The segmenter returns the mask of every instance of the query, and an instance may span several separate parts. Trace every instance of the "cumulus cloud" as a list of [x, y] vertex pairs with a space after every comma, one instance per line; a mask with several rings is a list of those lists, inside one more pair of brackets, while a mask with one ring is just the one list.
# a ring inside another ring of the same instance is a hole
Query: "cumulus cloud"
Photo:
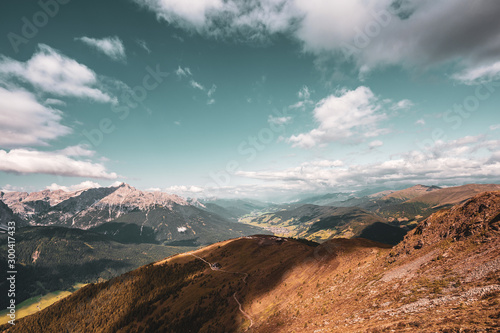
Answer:
[[37, 52], [27, 62], [20, 62], [4, 56], [0, 56], [0, 79], [7, 80], [19, 80], [30, 84], [39, 91], [59, 96], [86, 98], [99, 102], [116, 102], [116, 99], [100, 89], [100, 83], [95, 72], [83, 65], [59, 53], [51, 47], [43, 44], [39, 44]]
[[459, 139], [447, 141], [438, 141], [434, 146], [422, 151], [416, 150], [397, 155], [385, 161], [368, 164], [355, 164], [345, 165], [332, 161], [333, 167], [328, 164], [328, 160], [318, 163], [301, 164], [300, 166], [278, 171], [238, 171], [238, 176], [276, 183], [292, 187], [302, 185], [302, 189], [325, 189], [329, 188], [344, 189], [383, 184], [388, 185], [415, 183], [445, 183], [494, 182], [500, 180], [500, 140], [492, 140], [484, 136], [468, 136]]
[[79, 156], [90, 157], [94, 155], [95, 155], [95, 151], [90, 150], [87, 146], [83, 145], [78, 145], [74, 146], [70, 146], [56, 152], [61, 154], [63, 154], [62, 155], [75, 157]]
[[227, 1], [221, 0], [134, 0], [138, 3], [155, 12], [158, 18], [162, 19], [173, 25], [186, 29], [216, 36], [241, 35], [247, 38], [256, 39], [265, 39], [267, 32], [273, 33], [287, 30], [296, 18], [292, 1], [280, 0], [265, 0], [251, 1], [231, 0]]
[[[103, 53], [112, 59], [117, 61], [126, 59], [125, 48], [122, 41], [117, 36], [98, 39], [84, 36], [76, 39], [97, 50]], [[142, 43], [142, 47], [146, 46], [147, 50], [147, 45]]]
[[88, 180], [87, 181], [83, 181], [83, 182], [78, 184], [67, 186], [59, 185], [55, 183], [50, 184], [52, 185], [46, 186], [46, 189], [48, 189], [52, 191], [61, 190], [68, 192], [72, 192], [93, 188], [98, 188], [102, 186], [99, 183]]
[[465, 80], [484, 78], [497, 73], [497, 56], [500, 51], [500, 7], [496, 1], [445, 0], [437, 1], [405, 0], [353, 0], [349, 1], [337, 0], [324, 1], [318, 0], [256, 0], [252, 1], [232, 0], [134, 0], [155, 13], [158, 17], [177, 27], [215, 37], [229, 37], [251, 41], [272, 39], [273, 34], [284, 33], [300, 41], [306, 51], [321, 55], [327, 54], [334, 55], [342, 54], [355, 62], [364, 73], [380, 65], [429, 66], [445, 63], [456, 65], [457, 70], [461, 68]]
[[165, 188], [164, 192], [175, 194], [184, 197], [196, 197], [202, 195], [205, 190], [207, 190], [202, 187], [196, 186], [175, 185], [167, 188]]
[[345, 141], [353, 137], [372, 137], [387, 132], [387, 130], [378, 128], [379, 123], [387, 117], [382, 108], [378, 99], [369, 88], [361, 86], [354, 90], [349, 90], [343, 89], [339, 91], [335, 95], [331, 95], [318, 102], [313, 112], [318, 127], [309, 132], [291, 136], [288, 140], [295, 147], [309, 148], [335, 141]]
[[32, 93], [19, 89], [8, 90], [0, 86], [0, 133], [0, 146], [8, 148], [15, 147], [26, 146], [47, 145], [47, 142], [68, 134], [72, 132], [70, 128], [62, 124], [62, 112], [56, 109], [40, 104]]
[[104, 179], [115, 179], [119, 176], [113, 172], [108, 172], [105, 166], [99, 163], [94, 163], [90, 161], [77, 159], [70, 155], [79, 154], [85, 156], [86, 152], [70, 152], [58, 151], [54, 152], [44, 151], [39, 151], [24, 149], [13, 149], [8, 152], [4, 150], [0, 150], [0, 171], [18, 174], [46, 174], [73, 177], [101, 178]]

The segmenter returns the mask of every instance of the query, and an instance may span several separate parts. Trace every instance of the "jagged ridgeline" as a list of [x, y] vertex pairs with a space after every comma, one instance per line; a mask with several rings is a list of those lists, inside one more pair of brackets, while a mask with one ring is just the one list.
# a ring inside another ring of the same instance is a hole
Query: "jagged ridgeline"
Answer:
[[43, 226], [59, 226], [84, 229], [90, 229], [96, 232], [106, 234], [120, 242], [137, 243], [149, 242], [158, 244], [200, 246], [231, 238], [246, 235], [267, 232], [259, 228], [237, 223], [210, 211], [202, 204], [195, 200], [187, 200], [178, 196], [160, 192], [146, 192], [138, 190], [126, 184], [115, 187], [94, 188], [81, 191], [71, 192], [46, 190], [29, 194], [25, 192], [14, 192], [0, 193], [0, 200], [7, 205], [20, 220], [20, 225]]

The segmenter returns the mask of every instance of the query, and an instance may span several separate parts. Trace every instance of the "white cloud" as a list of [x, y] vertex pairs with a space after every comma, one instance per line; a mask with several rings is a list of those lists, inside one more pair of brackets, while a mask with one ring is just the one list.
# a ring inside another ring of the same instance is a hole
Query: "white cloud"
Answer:
[[205, 190], [204, 188], [196, 186], [175, 185], [169, 187], [164, 190], [164, 192], [171, 193], [184, 197], [191, 197], [196, 196], [202, 194]]
[[182, 68], [179, 66], [175, 73], [179, 78], [190, 76], [192, 76], [191, 70], [188, 67]]
[[500, 78], [500, 61], [492, 63], [489, 63], [485, 65], [480, 65], [476, 67], [472, 67], [454, 75], [453, 74], [453, 78], [466, 84], [470, 85], [484, 82], [488, 81], [492, 81]]
[[44, 104], [47, 105], [62, 106], [66, 106], [66, 103], [64, 101], [57, 99], [49, 98], [45, 100]]
[[5, 192], [26, 192], [26, 189], [23, 187], [18, 186], [14, 186], [10, 184], [7, 184], [1, 188], [0, 191]]
[[72, 132], [70, 128], [62, 124], [62, 115], [61, 111], [40, 104], [34, 95], [24, 90], [9, 90], [5, 89], [0, 86], [0, 133], [0, 147], [13, 147], [43, 145], [47, 145], [47, 142], [68, 134]]
[[305, 110], [306, 107], [310, 105], [314, 104], [314, 102], [310, 100], [303, 100], [296, 102], [296, 103], [289, 106], [289, 109], [300, 109]]
[[421, 66], [425, 68], [442, 63], [448, 63], [464, 69], [464, 79], [486, 78], [491, 74], [497, 75], [497, 56], [500, 51], [500, 19], [500, 7], [496, 1], [445, 0], [437, 1], [405, 0], [329, 0], [256, 0], [252, 1], [230, 0], [134, 0], [155, 13], [157, 17], [181, 28], [217, 38], [224, 37], [245, 38], [250, 41], [268, 41], [274, 34], [281, 33], [289, 35], [302, 42], [305, 51], [323, 56], [344, 54], [355, 62], [363, 74], [381, 65]]
[[213, 96], [215, 94], [217, 87], [215, 84], [212, 84], [211, 88], [208, 90], [207, 94], [208, 98], [207, 105], [211, 105], [215, 103], [216, 102]]
[[190, 84], [193, 88], [201, 90], [205, 90], [205, 87], [199, 83], [194, 80], [192, 80], [191, 79]]
[[66, 156], [70, 156], [75, 157], [81, 156], [86, 157], [90, 157], [95, 155], [95, 151], [89, 150], [87, 146], [83, 145], [78, 145], [74, 146], [70, 146], [56, 152]]
[[231, 0], [227, 1], [219, 0], [134, 0], [139, 4], [143, 5], [156, 13], [158, 17], [174, 25], [187, 29], [218, 36], [236, 33], [241, 34], [253, 39], [265, 38], [265, 32], [273, 33], [286, 30], [294, 17], [290, 12], [293, 8], [292, 1], [280, 0], [240, 1]]
[[[103, 53], [109, 57], [114, 60], [126, 60], [125, 48], [122, 41], [116, 36], [103, 38], [101, 39], [91, 38], [84, 36], [85, 37], [76, 38], [76, 40], [79, 40], [88, 45]], [[147, 47], [144, 43], [142, 47], [146, 46]]]
[[152, 51], [151, 50], [148, 45], [146, 41], [138, 39], [137, 41], [136, 39], [136, 43], [142, 48], [149, 54], [151, 54]]
[[304, 85], [302, 89], [297, 93], [298, 98], [302, 100], [309, 100], [311, 94], [308, 87]]
[[207, 93], [208, 98], [209, 97], [212, 97], [213, 94], [215, 94], [217, 87], [214, 83]]
[[309, 148], [314, 146], [336, 141], [344, 141], [355, 136], [359, 137], [361, 136], [368, 137], [377, 136], [386, 132], [386, 130], [378, 128], [378, 124], [387, 117], [385, 113], [381, 112], [381, 107], [378, 99], [369, 88], [361, 86], [354, 90], [341, 90], [335, 95], [331, 95], [317, 103], [316, 107], [313, 112], [315, 119], [319, 126], [309, 132], [291, 136], [288, 140], [295, 147]]
[[269, 114], [268, 121], [271, 124], [279, 125], [283, 125], [286, 124], [290, 122], [292, 118], [290, 117], [277, 117], [270, 115]]
[[88, 180], [87, 181], [83, 181], [82, 183], [69, 186], [64, 186], [53, 183], [45, 188], [48, 189], [52, 191], [61, 190], [68, 192], [72, 192], [77, 191], [93, 188], [98, 188], [102, 186], [99, 183]]
[[436, 142], [435, 146], [424, 151], [412, 151], [395, 156], [385, 161], [368, 164], [335, 165], [336, 161], [332, 161], [333, 169], [327, 161], [305, 164], [279, 171], [237, 171], [238, 176], [265, 181], [264, 185], [269, 183], [276, 187], [300, 188], [304, 190], [325, 189], [333, 188], [337, 189], [350, 189], [382, 184], [389, 186], [400, 184], [419, 183], [433, 184], [444, 183], [497, 182], [500, 178], [500, 140], [491, 140], [484, 136], [469, 136], [454, 140]]
[[488, 128], [493, 131], [500, 129], [500, 124], [494, 124], [496, 125], [492, 125]]
[[394, 104], [391, 108], [393, 110], [406, 110], [411, 108], [414, 104], [413, 102], [407, 99], [404, 99]]
[[383, 146], [384, 143], [383, 142], [379, 140], [376, 140], [369, 143], [369, 148], [373, 149], [376, 148]]
[[74, 177], [86, 177], [93, 178], [114, 179], [118, 177], [116, 173], [108, 172], [105, 167], [101, 164], [85, 160], [80, 160], [74, 159], [70, 156], [60, 151], [56, 152], [38, 151], [23, 149], [13, 149], [8, 152], [4, 150], [0, 150], [0, 171], [19, 174], [47, 174]]
[[159, 188], [150, 188], [145, 191], [156, 192], [161, 192], [161, 189]]
[[7, 79], [18, 79], [34, 86], [37, 90], [59, 96], [86, 98], [100, 102], [116, 102], [116, 100], [98, 88], [100, 84], [95, 73], [87, 67], [59, 53], [47, 45], [39, 44], [37, 52], [26, 62], [20, 62], [4, 56], [0, 57], [0, 78]]

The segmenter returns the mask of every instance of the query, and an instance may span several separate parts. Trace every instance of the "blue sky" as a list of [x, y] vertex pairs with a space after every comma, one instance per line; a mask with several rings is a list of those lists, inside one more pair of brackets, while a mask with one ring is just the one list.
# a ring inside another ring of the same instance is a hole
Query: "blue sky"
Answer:
[[0, 188], [4, 190], [76, 189], [125, 182], [143, 190], [161, 190], [187, 196], [247, 196], [267, 198], [289, 197], [301, 193], [319, 193], [384, 187], [393, 188], [419, 183], [445, 185], [498, 182], [500, 175], [500, 80], [500, 5], [495, 1], [458, 1], [374, 0], [368, 1], [254, 0], [161, 0], [95, 1], [43, 0], [3, 2], [0, 6]]

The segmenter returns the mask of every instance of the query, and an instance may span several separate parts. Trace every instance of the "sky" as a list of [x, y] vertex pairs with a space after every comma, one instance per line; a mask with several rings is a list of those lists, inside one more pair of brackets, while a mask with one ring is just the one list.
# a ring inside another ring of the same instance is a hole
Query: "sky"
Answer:
[[234, 197], [283, 198], [303, 194], [353, 191], [374, 188], [397, 188], [414, 184], [453, 186], [468, 183], [499, 183], [500, 172], [500, 3], [495, 0], [250, 0], [49, 0], [31, 1], [19, 0], [0, 3], [0, 191], [74, 190], [126, 182], [142, 190], [170, 192], [189, 197]]

